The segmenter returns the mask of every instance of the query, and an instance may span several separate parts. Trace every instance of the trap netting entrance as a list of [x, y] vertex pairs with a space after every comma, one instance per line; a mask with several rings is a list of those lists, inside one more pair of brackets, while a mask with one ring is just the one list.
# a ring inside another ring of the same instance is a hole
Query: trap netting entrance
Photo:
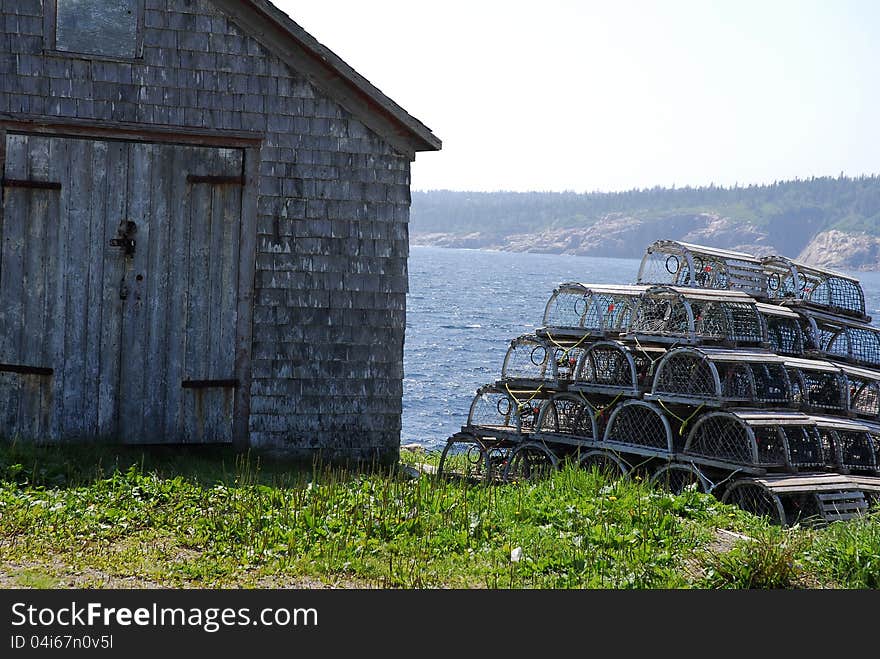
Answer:
[[805, 342], [800, 316], [792, 311], [780, 306], [762, 303], [758, 303], [756, 306], [762, 318], [765, 328], [770, 350], [779, 354], [797, 357], [804, 356]]
[[545, 338], [533, 334], [522, 336], [512, 340], [505, 356], [501, 371], [502, 380], [518, 386], [537, 386], [543, 383], [547, 386], [557, 387], [573, 380], [580, 361], [586, 349], [576, 341], [568, 341]]
[[704, 348], [680, 347], [670, 351], [658, 362], [651, 392], [645, 398], [689, 404], [703, 404], [716, 407], [762, 405], [788, 406], [794, 404], [791, 387], [782, 357], [766, 352]]
[[803, 310], [801, 315], [805, 322], [809, 349], [820, 356], [832, 359], [837, 359], [867, 366], [880, 368], [880, 330], [870, 325], [810, 311]]
[[840, 369], [845, 375], [848, 385], [848, 408], [850, 413], [863, 418], [880, 421], [880, 372], [856, 367], [844, 364], [839, 364]]
[[542, 437], [550, 441], [562, 439], [570, 439], [586, 442], [593, 442], [598, 439], [596, 417], [597, 411], [589, 401], [582, 395], [570, 393], [562, 393], [554, 395], [543, 403], [534, 429], [533, 436]]
[[667, 285], [718, 290], [738, 290], [757, 297], [765, 297], [765, 277], [760, 260], [749, 254], [674, 241], [661, 240], [655, 242], [647, 248], [641, 263], [637, 283]]
[[877, 473], [880, 468], [880, 428], [871, 429], [868, 425], [849, 420], [831, 417], [814, 416], [812, 419], [816, 425], [821, 441], [827, 467], [843, 473], [857, 472], [868, 473]]
[[814, 424], [807, 415], [794, 412], [775, 411], [759, 412], [731, 410], [707, 413], [701, 416], [692, 427], [685, 444], [684, 453], [690, 458], [747, 469], [788, 469], [796, 467], [822, 464], [823, 460], [820, 440]]
[[835, 413], [845, 414], [849, 406], [849, 385], [841, 369], [834, 364], [826, 361], [788, 358], [785, 363], [793, 393], [793, 398], [798, 404], [801, 410], [810, 413]]
[[593, 285], [572, 282], [562, 284], [554, 290], [546, 305], [543, 320], [542, 334], [552, 334], [560, 337], [589, 335], [598, 337], [613, 336], [625, 332], [630, 322], [635, 300], [645, 287], [605, 285]]
[[616, 406], [610, 416], [603, 436], [603, 445], [612, 446], [622, 452], [667, 457], [675, 452], [673, 432], [670, 423], [661, 409], [655, 404], [639, 400], [628, 400]]
[[527, 434], [533, 430], [539, 414], [541, 405], [550, 394], [539, 389], [516, 389], [505, 385], [489, 384], [479, 388], [470, 406], [467, 424], [462, 430], [480, 437], [493, 436], [517, 436]]
[[601, 393], [611, 395], [638, 396], [648, 387], [653, 366], [665, 352], [664, 347], [630, 345], [620, 341], [599, 341], [594, 343], [586, 350], [571, 388], [579, 391]]
[[764, 257], [761, 261], [766, 272], [768, 298], [794, 306], [801, 305], [814, 307], [836, 314], [843, 314], [865, 322], [870, 322], [870, 317], [866, 316], [864, 295], [860, 282], [856, 279], [843, 274], [807, 265], [778, 255]]
[[727, 291], [705, 291], [657, 286], [649, 289], [639, 296], [628, 333], [638, 338], [662, 342], [698, 344], [704, 343], [746, 346], [765, 346], [767, 342], [764, 324], [753, 299], [744, 294]]

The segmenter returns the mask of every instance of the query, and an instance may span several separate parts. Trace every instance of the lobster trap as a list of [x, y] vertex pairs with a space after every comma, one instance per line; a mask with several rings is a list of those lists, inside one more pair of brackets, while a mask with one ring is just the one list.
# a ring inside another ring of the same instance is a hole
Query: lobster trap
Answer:
[[651, 391], [645, 395], [645, 399], [686, 404], [701, 404], [712, 407], [753, 406], [769, 405], [786, 407], [796, 404], [785, 366], [785, 359], [773, 353], [754, 351], [688, 347], [679, 347], [671, 350], [658, 362]]
[[664, 343], [709, 344], [749, 347], [764, 347], [768, 345], [765, 328], [754, 299], [745, 294], [731, 291], [708, 291], [660, 286], [650, 288], [639, 296], [627, 335], [641, 341], [651, 341]]
[[644, 346], [612, 340], [594, 342], [587, 348], [583, 356], [574, 381], [570, 384], [570, 389], [581, 392], [596, 393], [616, 396], [639, 397], [649, 386], [654, 365], [666, 352], [666, 347], [650, 345]]
[[786, 358], [785, 365], [792, 388], [793, 398], [803, 412], [825, 414], [846, 414], [849, 407], [849, 386], [845, 375], [838, 366], [829, 361], [791, 358]]
[[803, 330], [801, 326], [801, 317], [796, 313], [782, 306], [764, 303], [757, 303], [756, 306], [763, 322], [770, 349], [778, 354], [797, 357], [803, 356], [805, 348], [805, 342]]
[[813, 308], [833, 314], [842, 314], [863, 322], [870, 322], [871, 318], [866, 315], [864, 294], [860, 282], [856, 279], [844, 274], [812, 266], [778, 255], [772, 255], [760, 259], [767, 277], [767, 295], [769, 299], [791, 306], [801, 306]]
[[482, 438], [492, 437], [513, 439], [519, 441], [534, 429], [543, 400], [551, 394], [540, 389], [517, 389], [503, 383], [485, 385], [479, 388], [471, 404], [466, 426], [462, 428], [462, 432]]
[[558, 337], [578, 337], [589, 336], [598, 337], [615, 336], [625, 332], [630, 322], [635, 301], [646, 287], [619, 285], [593, 285], [570, 282], [559, 285], [553, 292], [546, 305], [543, 318], [543, 326], [538, 332], [543, 335], [554, 335]]
[[558, 393], [546, 400], [542, 406], [532, 434], [532, 438], [540, 438], [547, 442], [558, 442], [578, 445], [595, 443], [598, 439], [597, 410], [584, 395], [576, 393]]
[[668, 491], [700, 490], [781, 524], [850, 519], [880, 500], [880, 329], [871, 326], [858, 280], [779, 256], [760, 259], [747, 254], [673, 241], [657, 241], [645, 251], [636, 285], [559, 284], [544, 307], [543, 326], [510, 341], [498, 381], [479, 388], [471, 404], [466, 424], [446, 442], [437, 473], [486, 482], [512, 482], [544, 477], [568, 460], [618, 478], [636, 473]]
[[497, 482], [501, 480], [510, 455], [519, 442], [514, 442], [504, 437], [485, 437], [462, 431], [448, 438], [440, 457], [437, 472], [438, 478], [451, 478], [477, 482]]
[[537, 441], [529, 441], [512, 449], [507, 457], [500, 479], [505, 482], [515, 482], [540, 479], [548, 476], [560, 466], [560, 460], [554, 448], [549, 446], [545, 443]]
[[818, 467], [824, 465], [824, 456], [820, 439], [815, 425], [808, 416], [798, 412], [782, 411], [727, 410], [706, 413], [700, 416], [688, 434], [683, 453], [687, 458], [703, 464], [755, 473], [777, 470], [794, 470], [807, 467]]
[[761, 261], [754, 256], [744, 253], [668, 240], [658, 240], [648, 247], [641, 261], [637, 284], [666, 285], [717, 290], [730, 290], [741, 291], [749, 295], [761, 298], [766, 296], [766, 281]]
[[532, 333], [512, 340], [505, 356], [501, 371], [501, 380], [518, 387], [534, 387], [543, 386], [553, 388], [562, 387], [573, 381], [580, 361], [586, 349], [579, 344], [583, 341], [559, 340], [540, 337]]
[[826, 468], [842, 473], [859, 472], [877, 474], [880, 467], [880, 427], [872, 427], [864, 423], [835, 417], [814, 416], [810, 417], [818, 429], [826, 459]]
[[880, 422], [880, 372], [869, 369], [861, 368], [842, 363], [837, 365], [845, 376], [848, 384], [848, 410], [852, 415]]
[[676, 449], [672, 427], [664, 412], [654, 403], [638, 400], [629, 400], [615, 406], [608, 420], [601, 447], [614, 449], [621, 452], [667, 459], [674, 454]]
[[728, 486], [721, 497], [721, 501], [738, 507], [754, 515], [764, 517], [774, 524], [785, 526], [800, 523], [826, 523], [851, 519], [865, 513], [868, 507], [866, 492], [877, 486], [866, 482], [860, 482], [846, 475], [817, 473], [795, 475], [769, 474], [764, 476], [739, 478]]
[[841, 360], [861, 365], [880, 368], [880, 329], [868, 324], [811, 310], [799, 310], [807, 339], [807, 352], [824, 358]]

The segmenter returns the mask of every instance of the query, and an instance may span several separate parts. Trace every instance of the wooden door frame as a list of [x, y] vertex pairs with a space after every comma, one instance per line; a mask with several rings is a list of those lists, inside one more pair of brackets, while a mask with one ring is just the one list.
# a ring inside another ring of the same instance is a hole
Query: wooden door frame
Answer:
[[[0, 176], [5, 170], [6, 141], [8, 132], [49, 137], [142, 142], [238, 149], [242, 151], [244, 162], [244, 185], [242, 193], [239, 232], [236, 335], [236, 346], [234, 368], [238, 386], [234, 398], [232, 428], [232, 446], [236, 452], [246, 452], [250, 446], [249, 424], [252, 374], [253, 308], [255, 292], [257, 235], [256, 229], [259, 192], [261, 148], [264, 141], [263, 134], [225, 131], [210, 132], [168, 129], [152, 126], [122, 125], [116, 127], [81, 121], [60, 122], [0, 120]], [[0, 200], [0, 214], [4, 211]]]

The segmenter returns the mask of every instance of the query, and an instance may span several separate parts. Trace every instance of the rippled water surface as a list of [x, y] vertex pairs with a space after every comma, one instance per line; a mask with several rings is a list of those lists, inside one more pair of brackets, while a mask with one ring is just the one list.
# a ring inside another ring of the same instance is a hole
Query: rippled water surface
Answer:
[[[634, 283], [638, 272], [639, 260], [533, 254], [519, 254], [473, 250], [412, 247], [409, 265], [410, 275], [404, 360], [405, 372], [401, 442], [422, 444], [429, 448], [438, 448], [466, 422], [469, 407], [477, 388], [498, 378], [504, 357], [511, 340], [540, 326], [545, 305], [557, 284], [572, 281], [591, 283]], [[868, 313], [880, 320], [880, 272], [851, 273], [862, 281]]]

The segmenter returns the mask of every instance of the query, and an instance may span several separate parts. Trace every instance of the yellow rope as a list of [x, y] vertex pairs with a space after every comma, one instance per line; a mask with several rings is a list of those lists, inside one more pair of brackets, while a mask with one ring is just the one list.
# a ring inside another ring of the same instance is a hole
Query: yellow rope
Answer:
[[667, 408], [663, 401], [659, 399], [656, 400], [664, 410], [676, 419], [681, 422], [679, 433], [680, 437], [684, 434], [684, 430], [687, 425], [706, 403], [701, 403], [694, 411], [692, 414], [685, 419], [683, 419]]
[[594, 410], [598, 409], [598, 406], [594, 404], [580, 391], [576, 392], [588, 406], [589, 407]]
[[598, 419], [605, 411], [607, 409], [613, 406], [622, 395], [623, 397], [623, 392], [621, 392], [609, 403], [601, 407], [593, 406], [597, 411], [595, 415], [594, 414], [594, 419], [598, 420]]
[[510, 396], [517, 404], [517, 412], [520, 412], [530, 401], [534, 399], [541, 390], [544, 385], [539, 385], [538, 387], [528, 399], [522, 402], [516, 397], [510, 389], [508, 384], [505, 381], [505, 388]]
[[567, 357], [569, 352], [578, 347], [587, 337], [587, 333], [583, 336], [573, 345], [568, 348], [566, 348], [552, 337], [548, 331], [547, 333], [547, 338], [557, 347], [563, 349], [563, 358]]

